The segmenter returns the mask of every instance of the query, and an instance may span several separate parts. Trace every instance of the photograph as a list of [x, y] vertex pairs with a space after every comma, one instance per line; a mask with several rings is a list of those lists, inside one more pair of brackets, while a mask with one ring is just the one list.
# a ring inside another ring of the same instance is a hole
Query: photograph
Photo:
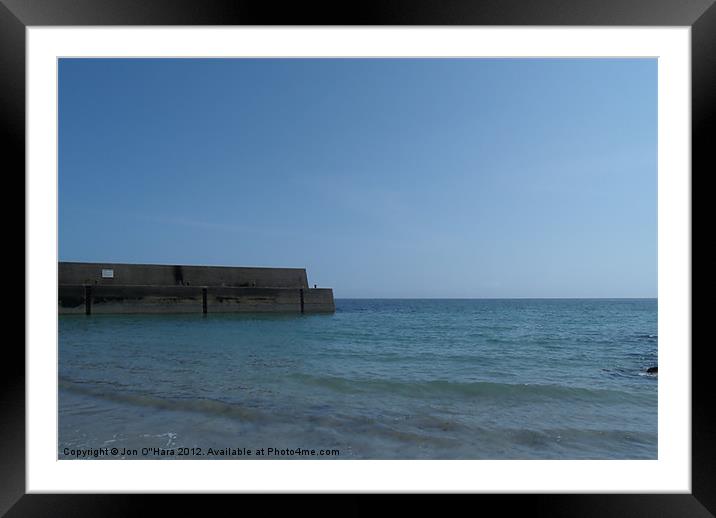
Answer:
[[278, 57], [69, 57], [57, 59], [57, 459], [76, 461], [117, 460], [659, 460], [658, 177], [659, 60], [655, 57], [484, 58]]
[[[344, 514], [375, 512], [369, 494], [463, 494], [498, 503], [503, 512], [556, 517], [626, 516], [713, 517], [714, 428], [704, 342], [692, 338], [692, 177], [711, 166], [716, 9], [712, 0], [608, 2], [451, 2], [451, 6], [411, 2], [372, 3], [349, 13], [324, 5], [268, 6], [245, 2], [157, 3], [0, 0], [0, 80], [8, 178], [25, 177], [25, 347], [8, 347], [0, 407], [0, 516], [140, 516], [148, 513], [146, 494], [166, 495], [189, 513], [192, 495], [349, 494]], [[337, 508], [322, 504], [311, 511], [333, 513]]]

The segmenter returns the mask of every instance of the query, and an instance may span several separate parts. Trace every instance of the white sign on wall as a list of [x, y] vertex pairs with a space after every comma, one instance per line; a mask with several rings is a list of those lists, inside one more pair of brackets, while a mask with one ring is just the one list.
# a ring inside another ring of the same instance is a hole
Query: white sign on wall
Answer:
[[102, 269], [102, 278], [114, 278], [114, 270], [112, 269]]

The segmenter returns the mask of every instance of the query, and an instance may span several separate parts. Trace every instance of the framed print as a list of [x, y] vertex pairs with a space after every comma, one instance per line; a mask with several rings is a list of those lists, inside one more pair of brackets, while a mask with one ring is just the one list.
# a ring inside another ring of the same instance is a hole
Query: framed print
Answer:
[[625, 515], [708, 516], [713, 509], [713, 409], [707, 398], [704, 344], [691, 343], [691, 170], [706, 169], [709, 147], [705, 135], [713, 110], [715, 8], [710, 1], [608, 3], [506, 2], [486, 7], [460, 1], [446, 7], [413, 2], [367, 5], [351, 17], [319, 6], [274, 12], [251, 2], [130, 6], [117, 1], [30, 3], [2, 0], [4, 131], [26, 186], [25, 347], [9, 364], [3, 404], [1, 510], [12, 517], [71, 510], [96, 515], [98, 505], [131, 510], [136, 495], [89, 496], [80, 493], [474, 493], [530, 493], [503, 505], [539, 506], [547, 515]]

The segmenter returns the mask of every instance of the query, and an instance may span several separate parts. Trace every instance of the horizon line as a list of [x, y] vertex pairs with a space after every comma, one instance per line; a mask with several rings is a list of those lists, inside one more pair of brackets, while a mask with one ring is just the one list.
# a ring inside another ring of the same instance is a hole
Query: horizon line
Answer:
[[658, 297], [335, 297], [336, 300], [344, 299], [361, 300], [658, 300]]

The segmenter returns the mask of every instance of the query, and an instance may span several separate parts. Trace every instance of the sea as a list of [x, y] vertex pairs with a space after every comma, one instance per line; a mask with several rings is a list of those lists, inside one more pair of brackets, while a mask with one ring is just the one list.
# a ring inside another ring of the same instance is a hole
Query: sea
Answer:
[[337, 299], [335, 314], [63, 315], [59, 317], [58, 459], [249, 459], [657, 459], [657, 420], [657, 376], [645, 372], [658, 364], [657, 299]]

